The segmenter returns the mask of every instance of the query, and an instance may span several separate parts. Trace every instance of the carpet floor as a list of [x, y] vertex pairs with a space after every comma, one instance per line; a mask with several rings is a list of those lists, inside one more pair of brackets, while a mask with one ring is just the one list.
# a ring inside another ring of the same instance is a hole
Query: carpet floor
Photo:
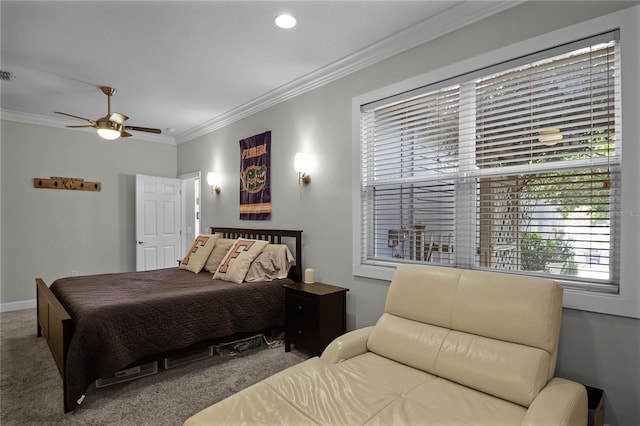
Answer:
[[272, 348], [262, 347], [230, 356], [216, 356], [182, 365], [168, 370], [161, 370], [156, 374], [131, 381], [102, 388], [90, 387], [82, 405], [72, 412], [63, 414], [62, 382], [45, 340], [36, 336], [36, 309], [19, 311], [0, 313], [0, 422], [3, 426], [24, 425], [180, 425], [189, 417], [204, 408], [283, 369], [307, 359], [309, 355], [296, 350], [286, 353], [283, 346]]

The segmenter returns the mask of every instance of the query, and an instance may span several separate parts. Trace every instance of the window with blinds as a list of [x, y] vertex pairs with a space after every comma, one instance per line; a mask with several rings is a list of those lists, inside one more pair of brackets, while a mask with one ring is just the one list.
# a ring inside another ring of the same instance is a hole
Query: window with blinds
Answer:
[[619, 279], [619, 226], [616, 214], [620, 207], [620, 64], [617, 32], [611, 32], [488, 68], [361, 107], [361, 263], [394, 266], [399, 263], [431, 263], [554, 277], [565, 285], [590, 291], [617, 292]]
[[453, 86], [363, 113], [362, 121], [363, 143], [363, 200], [366, 206], [364, 253], [366, 259], [377, 262], [394, 261], [408, 262], [429, 260], [433, 254], [424, 246], [439, 244], [436, 253], [440, 253], [446, 242], [445, 258], [449, 261], [454, 261], [449, 250], [453, 248], [455, 191], [455, 178], [458, 170], [459, 96], [459, 86]]

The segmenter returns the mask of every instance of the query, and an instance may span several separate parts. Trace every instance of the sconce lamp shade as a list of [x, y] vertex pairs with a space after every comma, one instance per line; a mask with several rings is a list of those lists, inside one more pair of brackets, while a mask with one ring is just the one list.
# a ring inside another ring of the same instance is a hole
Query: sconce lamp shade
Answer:
[[299, 152], [295, 155], [294, 161], [294, 165], [296, 172], [301, 173], [307, 173], [309, 170], [309, 159], [308, 157], [305, 153]]
[[213, 172], [209, 172], [208, 174], [207, 172], [207, 182], [211, 189], [211, 193], [213, 194], [215, 190], [216, 193], [220, 193], [220, 178], [217, 174]]
[[294, 167], [296, 171], [299, 175], [299, 185], [301, 181], [305, 184], [309, 183], [311, 179], [310, 174], [311, 164], [311, 160], [309, 156], [299, 151], [294, 158]]

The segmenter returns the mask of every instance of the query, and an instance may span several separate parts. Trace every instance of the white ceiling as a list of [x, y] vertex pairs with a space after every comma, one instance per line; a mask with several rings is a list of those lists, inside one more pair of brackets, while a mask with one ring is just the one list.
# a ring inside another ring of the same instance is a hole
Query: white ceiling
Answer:
[[[112, 110], [129, 116], [128, 125], [161, 128], [163, 133], [159, 136], [135, 132], [136, 137], [170, 143], [185, 142], [264, 108], [517, 4], [519, 1], [123, 1], [2, 1], [0, 5], [1, 70], [13, 72], [15, 79], [1, 82], [1, 112], [4, 119], [55, 126], [85, 123], [57, 115], [54, 110], [95, 119], [107, 114], [106, 98], [98, 88], [104, 85], [117, 88], [118, 92], [112, 99]], [[290, 12], [299, 22], [291, 31], [274, 26], [274, 17], [282, 12]]]

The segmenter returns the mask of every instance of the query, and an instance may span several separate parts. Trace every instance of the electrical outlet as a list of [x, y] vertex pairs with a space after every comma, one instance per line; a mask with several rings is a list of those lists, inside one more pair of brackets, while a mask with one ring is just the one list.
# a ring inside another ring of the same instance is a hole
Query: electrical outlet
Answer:
[[74, 277], [78, 276], [78, 271], [74, 270], [72, 271], [71, 272], [71, 276]]

